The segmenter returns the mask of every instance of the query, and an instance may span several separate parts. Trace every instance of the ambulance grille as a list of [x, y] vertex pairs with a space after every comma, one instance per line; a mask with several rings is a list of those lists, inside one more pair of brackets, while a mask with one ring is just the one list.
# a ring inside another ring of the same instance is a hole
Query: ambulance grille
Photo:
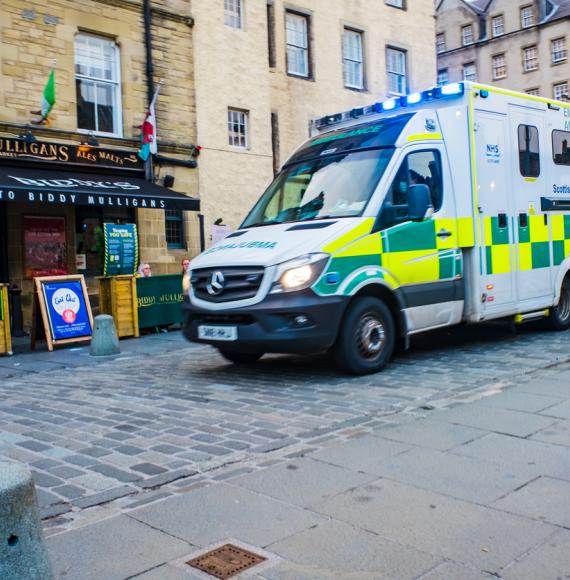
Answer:
[[243, 300], [255, 297], [263, 279], [264, 267], [225, 267], [223, 268], [208, 268], [192, 270], [191, 282], [195, 297], [205, 301], [218, 303]]

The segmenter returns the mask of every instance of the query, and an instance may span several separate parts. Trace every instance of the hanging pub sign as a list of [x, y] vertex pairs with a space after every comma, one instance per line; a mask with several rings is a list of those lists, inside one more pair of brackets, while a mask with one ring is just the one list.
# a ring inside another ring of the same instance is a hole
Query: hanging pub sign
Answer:
[[[44, 277], [34, 278], [35, 288], [32, 318], [31, 349], [35, 348], [37, 330], [43, 328], [49, 352], [53, 350], [54, 345], [90, 340], [92, 335], [93, 321], [87, 289], [83, 275]], [[41, 325], [38, 315], [38, 311], [41, 318]]]
[[134, 275], [136, 271], [138, 262], [138, 241], [137, 228], [136, 224], [118, 224], [104, 223], [104, 243], [105, 251], [103, 276], [130, 275]]
[[39, 216], [24, 216], [23, 225], [25, 277], [30, 278], [40, 276], [54, 276], [64, 275], [68, 274], [65, 217]]

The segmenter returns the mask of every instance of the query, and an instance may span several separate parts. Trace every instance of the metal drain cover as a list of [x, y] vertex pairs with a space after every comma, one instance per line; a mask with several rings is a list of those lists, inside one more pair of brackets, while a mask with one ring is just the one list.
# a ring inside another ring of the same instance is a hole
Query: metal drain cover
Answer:
[[187, 562], [187, 564], [220, 579], [226, 579], [236, 575], [266, 560], [266, 558], [239, 547], [232, 544], [226, 544], [218, 548], [204, 554]]

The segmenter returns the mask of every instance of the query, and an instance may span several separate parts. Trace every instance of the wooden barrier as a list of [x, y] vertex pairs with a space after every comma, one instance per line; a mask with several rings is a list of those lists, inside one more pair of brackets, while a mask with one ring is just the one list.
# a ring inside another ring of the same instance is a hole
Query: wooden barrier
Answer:
[[139, 327], [137, 301], [136, 282], [135, 276], [129, 275], [121, 275], [110, 277], [99, 277], [99, 310], [101, 314], [108, 314], [113, 317], [117, 331], [118, 337], [139, 337]]
[[0, 354], [12, 354], [12, 348], [10, 326], [10, 317], [8, 297], [8, 284], [0, 284]]

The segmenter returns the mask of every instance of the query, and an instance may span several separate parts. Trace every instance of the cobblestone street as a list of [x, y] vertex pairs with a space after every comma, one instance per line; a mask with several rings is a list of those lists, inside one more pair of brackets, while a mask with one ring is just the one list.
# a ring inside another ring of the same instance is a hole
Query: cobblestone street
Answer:
[[569, 361], [568, 334], [544, 332], [527, 326], [515, 333], [505, 326], [491, 326], [442, 332], [418, 339], [382, 373], [358, 378], [340, 375], [325, 355], [312, 357], [268, 356], [249, 368], [228, 365], [212, 348], [187, 344], [179, 332], [151, 336], [123, 342], [123, 354], [115, 360], [93, 361], [86, 348], [54, 353], [22, 354], [0, 360], [0, 459], [23, 461], [33, 470], [48, 535], [216, 481], [230, 479], [284, 459], [298, 456], [385, 424], [400, 423], [438, 409], [481, 397], [557, 363]]

